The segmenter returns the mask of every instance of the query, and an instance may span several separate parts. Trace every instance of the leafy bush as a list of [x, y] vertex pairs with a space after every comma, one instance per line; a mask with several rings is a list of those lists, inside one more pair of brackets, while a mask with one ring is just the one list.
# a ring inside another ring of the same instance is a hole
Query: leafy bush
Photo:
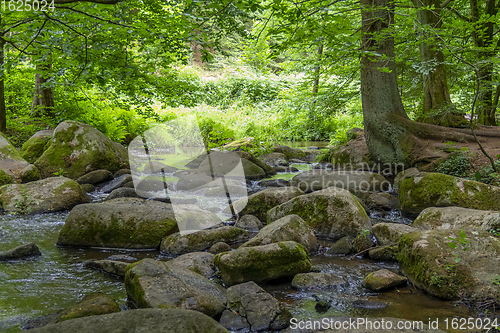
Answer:
[[206, 147], [211, 148], [218, 147], [230, 142], [234, 140], [234, 131], [229, 128], [225, 125], [210, 118], [203, 118], [199, 120], [198, 125], [203, 139]]
[[450, 154], [447, 160], [437, 166], [435, 171], [441, 173], [458, 177], [467, 177], [470, 173], [473, 167], [473, 166], [470, 160], [463, 151], [457, 151]]

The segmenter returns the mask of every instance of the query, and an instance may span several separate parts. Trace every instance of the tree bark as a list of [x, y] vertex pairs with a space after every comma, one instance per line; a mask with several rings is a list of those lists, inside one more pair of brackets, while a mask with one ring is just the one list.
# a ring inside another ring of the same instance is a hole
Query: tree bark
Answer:
[[461, 115], [456, 113], [452, 105], [447, 82], [446, 67], [444, 63], [444, 55], [442, 51], [436, 47], [437, 41], [435, 35], [442, 27], [440, 0], [413, 0], [414, 5], [420, 8], [434, 6], [433, 10], [422, 9], [418, 10], [417, 15], [418, 21], [421, 27], [420, 60], [424, 67], [423, 80], [423, 103], [422, 110], [423, 116], [421, 121], [438, 125], [449, 126], [455, 127], [461, 123], [462, 126], [466, 126], [466, 119]]
[[[479, 61], [478, 62], [480, 92], [478, 98], [478, 122], [485, 125], [496, 125], [495, 114], [495, 110], [493, 107], [494, 90], [493, 81], [493, 72], [494, 68], [491, 59], [494, 55], [492, 48], [494, 36], [494, 22], [480, 23], [481, 13], [481, 8], [478, 4], [478, 0], [470, 0], [471, 20], [474, 24], [473, 37], [475, 46], [479, 49], [478, 54]], [[495, 5], [495, 0], [487, 0], [484, 12], [484, 16], [495, 16], [499, 10]]]
[[362, 50], [364, 54], [361, 59], [361, 84], [362, 104], [366, 141], [371, 157], [377, 162], [394, 164], [403, 163], [408, 166], [409, 161], [408, 157], [404, 155], [402, 146], [405, 142], [406, 128], [390, 120], [394, 116], [404, 119], [408, 119], [398, 92], [394, 58], [394, 40], [389, 29], [394, 19], [393, 7], [389, 7], [389, 0], [361, 0], [362, 8]]
[[[3, 69], [4, 61], [4, 47], [5, 43], [3, 39], [0, 39], [0, 132], [6, 133], [6, 112], [5, 97], [4, 88], [5, 90], [4, 81], [4, 77], [5, 73]], [[0, 26], [2, 26], [1, 21], [1, 14], [0, 17]]]
[[[54, 99], [53, 88], [45, 87], [43, 86], [49, 79], [46, 74], [43, 75], [38, 73], [35, 76], [35, 91], [32, 105], [31, 114], [36, 117], [44, 115], [54, 118]], [[48, 72], [51, 68], [51, 64], [44, 64], [42, 65], [37, 65], [36, 67], [37, 71], [41, 70], [44, 72]]]
[[313, 83], [313, 88], [312, 92], [314, 96], [315, 95], [318, 93], [319, 87], [319, 83], [321, 67], [321, 62], [323, 51], [323, 47], [324, 47], [323, 43], [321, 43], [318, 49], [318, 56], [317, 65], [315, 69], [315, 75]]

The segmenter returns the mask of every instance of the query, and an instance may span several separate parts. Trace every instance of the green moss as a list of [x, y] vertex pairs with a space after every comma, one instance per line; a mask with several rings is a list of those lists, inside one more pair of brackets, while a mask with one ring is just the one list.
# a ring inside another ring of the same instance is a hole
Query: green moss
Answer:
[[50, 142], [51, 137], [48, 136], [43, 138], [41, 137], [33, 137], [24, 143], [20, 151], [20, 156], [30, 163], [34, 163], [43, 153], [48, 142]]
[[0, 186], [14, 183], [15, 181], [13, 177], [7, 174], [4, 170], [0, 169]]
[[149, 306], [146, 301], [144, 297], [145, 293], [140, 284], [139, 281], [140, 276], [135, 273], [133, 269], [131, 269], [126, 272], [125, 279], [125, 285], [128, 297], [132, 300], [138, 308], [148, 308]]

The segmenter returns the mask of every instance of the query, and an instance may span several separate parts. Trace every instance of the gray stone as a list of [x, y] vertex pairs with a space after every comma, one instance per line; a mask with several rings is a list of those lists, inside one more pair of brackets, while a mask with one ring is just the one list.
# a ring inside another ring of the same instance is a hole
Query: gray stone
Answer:
[[143, 259], [128, 269], [125, 278], [125, 285], [128, 296], [138, 307], [145, 308], [179, 308], [199, 311], [209, 316], [214, 317], [221, 314], [225, 308], [226, 300], [226, 290], [220, 286], [202, 276], [187, 269], [170, 262], [163, 262], [151, 259]]
[[192, 252], [180, 256], [171, 261], [172, 263], [182, 267], [186, 268], [207, 278], [210, 279], [214, 277], [215, 269], [214, 261], [215, 255], [210, 253], [204, 252]]
[[407, 284], [408, 279], [402, 276], [396, 274], [386, 269], [382, 269], [371, 273], [364, 279], [364, 286], [369, 289], [375, 291], [379, 291], [388, 289], [399, 286], [403, 286]]
[[269, 281], [284, 277], [290, 277], [300, 273], [310, 272], [311, 266], [307, 251], [302, 245], [292, 241], [288, 241], [252, 247], [245, 247], [229, 252], [220, 254], [216, 256], [215, 263], [221, 272], [221, 276], [225, 285], [229, 286], [250, 281], [258, 283]]
[[252, 215], [248, 215], [243, 215], [235, 224], [234, 226], [248, 231], [251, 232], [257, 232], [264, 227], [261, 221], [256, 217]]
[[132, 175], [128, 174], [124, 174], [120, 176], [119, 176], [108, 183], [101, 188], [101, 191], [105, 193], [110, 193], [114, 190], [122, 187], [127, 183], [133, 181]]
[[398, 243], [400, 238], [404, 235], [419, 229], [404, 224], [396, 223], [387, 223], [383, 222], [375, 224], [372, 228], [372, 232], [375, 236], [379, 245], [394, 245]]
[[114, 178], [112, 173], [110, 171], [106, 170], [96, 170], [79, 177], [76, 181], [80, 184], [90, 184], [95, 185], [102, 182], [106, 181], [111, 180]]
[[389, 261], [397, 261], [397, 256], [398, 246], [396, 245], [391, 246], [389, 245], [384, 245], [386, 246], [381, 246], [373, 248], [368, 251], [369, 257], [374, 260]]
[[207, 251], [215, 255], [223, 252], [227, 252], [231, 250], [231, 248], [227, 243], [221, 242], [217, 242], [208, 249]]
[[288, 159], [285, 154], [279, 153], [269, 153], [271, 154], [267, 154], [260, 156], [263, 162], [272, 167], [281, 166], [288, 166]]
[[350, 236], [346, 236], [344, 237], [343, 237], [337, 241], [327, 250], [326, 254], [329, 255], [346, 255], [352, 253], [353, 249], [354, 238]]
[[30, 163], [34, 163], [43, 153], [46, 148], [47, 142], [52, 138], [54, 130], [43, 130], [37, 132], [24, 143], [19, 152], [22, 158]]
[[125, 270], [128, 265], [129, 264], [121, 261], [107, 260], [97, 260], [91, 259], [93, 260], [88, 260], [84, 262], [84, 267], [103, 270], [104, 272], [120, 276], [125, 276]]
[[38, 169], [32, 163], [21, 170], [18, 175], [20, 179], [21, 183], [24, 183], [36, 181], [41, 179], [41, 177]]
[[248, 239], [248, 232], [242, 229], [232, 226], [226, 226], [213, 229], [206, 229], [183, 235], [176, 233], [165, 238], [161, 243], [160, 251], [165, 254], [172, 255], [179, 255], [191, 252], [200, 251], [204, 251], [208, 249], [213, 245], [219, 242], [224, 242], [229, 244], [233, 243], [242, 242]]
[[105, 332], [134, 333], [171, 332], [194, 333], [227, 333], [226, 329], [213, 319], [199, 312], [195, 311], [176, 309], [138, 309], [103, 315], [74, 319], [32, 330], [33, 333], [66, 333], [70, 332], [87, 333]]
[[254, 237], [240, 246], [243, 247], [250, 247], [286, 241], [294, 241], [304, 246], [311, 255], [316, 253], [319, 245], [312, 229], [308, 226], [304, 220], [297, 215], [291, 214], [277, 220], [265, 227]]
[[433, 229], [454, 229], [477, 230], [485, 230], [487, 231], [500, 229], [500, 212], [496, 211], [489, 211], [479, 210], [457, 207], [429, 207], [422, 211], [412, 224], [415, 228], [428, 230]]
[[0, 253], [0, 261], [13, 260], [17, 259], [21, 259], [34, 256], [38, 256], [42, 254], [41, 253], [35, 243], [29, 243], [17, 247], [7, 251], [1, 252]]
[[123, 187], [113, 190], [108, 196], [105, 200], [107, 201], [119, 198], [125, 198], [123, 197], [134, 198], [140, 198], [140, 197], [136, 192], [134, 188]]

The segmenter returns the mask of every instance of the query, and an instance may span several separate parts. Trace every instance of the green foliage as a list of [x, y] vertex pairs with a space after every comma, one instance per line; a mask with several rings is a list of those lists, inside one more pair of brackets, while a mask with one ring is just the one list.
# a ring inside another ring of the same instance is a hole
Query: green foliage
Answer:
[[[452, 249], [460, 248], [462, 251], [466, 251], [470, 248], [466, 245], [471, 243], [470, 241], [466, 240], [466, 235], [465, 231], [461, 229], [459, 233], [457, 238], [447, 237], [449, 239], [453, 241], [451, 242], [447, 242], [448, 246]], [[458, 255], [452, 255], [454, 258], [455, 263], [457, 264], [461, 259]]]
[[198, 125], [203, 139], [206, 147], [211, 148], [218, 147], [230, 142], [234, 140], [234, 131], [227, 127], [222, 123], [216, 121], [210, 118], [202, 118]]
[[458, 151], [450, 154], [447, 160], [442, 163], [436, 168], [436, 172], [454, 176], [459, 177], [467, 177], [472, 169], [472, 164], [470, 160], [464, 151]]
[[54, 175], [60, 177], [64, 177], [64, 169], [62, 168], [60, 168], [59, 171], [53, 173]]

